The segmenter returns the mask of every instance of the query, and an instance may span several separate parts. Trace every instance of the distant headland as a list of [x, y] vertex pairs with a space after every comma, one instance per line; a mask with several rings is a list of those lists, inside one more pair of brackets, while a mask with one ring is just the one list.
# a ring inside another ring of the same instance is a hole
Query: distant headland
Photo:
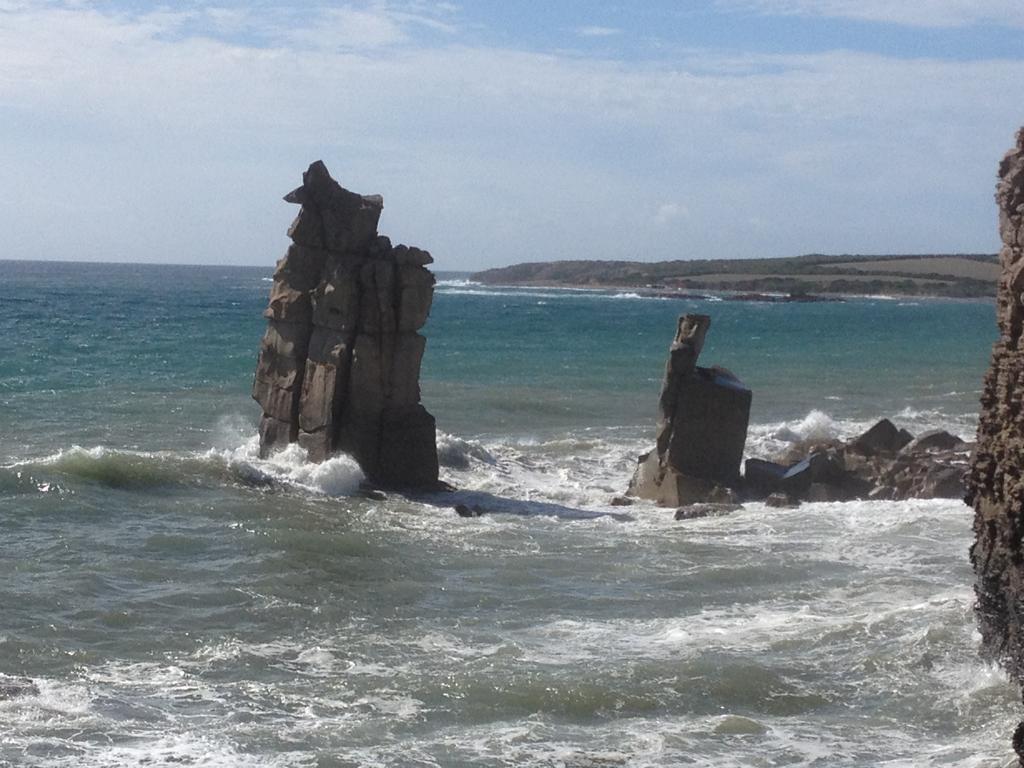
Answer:
[[679, 260], [655, 262], [578, 260], [525, 263], [475, 273], [472, 279], [485, 284], [596, 288], [620, 288], [657, 293], [681, 294], [706, 292], [744, 298], [783, 296], [797, 298], [824, 296], [859, 295], [927, 296], [961, 298], [994, 297], [1000, 262], [995, 254], [886, 255], [882, 256], [809, 254], [788, 258]]

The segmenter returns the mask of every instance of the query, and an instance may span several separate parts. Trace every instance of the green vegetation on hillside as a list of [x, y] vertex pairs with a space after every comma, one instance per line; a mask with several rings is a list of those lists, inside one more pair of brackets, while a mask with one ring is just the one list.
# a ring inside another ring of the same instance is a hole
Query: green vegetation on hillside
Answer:
[[994, 295], [999, 269], [997, 256], [988, 254], [862, 256], [810, 254], [788, 258], [643, 262], [582, 260], [526, 263], [479, 272], [472, 278], [486, 284], [642, 288], [670, 291], [761, 292], [799, 294], [923, 295], [957, 297], [985, 297]]

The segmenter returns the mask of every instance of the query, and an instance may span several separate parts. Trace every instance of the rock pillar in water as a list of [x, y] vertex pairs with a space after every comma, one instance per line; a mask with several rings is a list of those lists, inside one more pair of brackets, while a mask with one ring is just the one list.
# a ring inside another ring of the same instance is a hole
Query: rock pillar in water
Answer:
[[419, 372], [426, 341], [417, 331], [424, 326], [432, 303], [434, 276], [425, 266], [433, 261], [428, 252], [403, 245], [394, 246], [376, 231], [383, 204], [381, 196], [362, 196], [342, 188], [318, 160], [303, 175], [303, 184], [283, 199], [302, 206], [288, 233], [293, 242], [275, 270], [267, 311], [268, 327], [263, 339], [253, 385], [253, 397], [264, 409], [259, 431], [261, 457], [296, 441], [306, 449], [310, 460], [321, 461], [340, 450], [353, 456], [371, 481], [390, 487], [431, 487], [438, 483], [438, 467], [434, 418], [420, 405]]
[[708, 500], [716, 487], [737, 485], [747, 430], [751, 400], [751, 392], [730, 373], [721, 368], [701, 368], [696, 365], [711, 320], [707, 315], [686, 315], [679, 318], [676, 335], [670, 348], [659, 400], [659, 414], [655, 449], [641, 457], [627, 493], [649, 499], [666, 506], [676, 506]]
[[[999, 229], [1003, 244], [1000, 255], [1002, 271], [997, 292], [997, 319], [1000, 333], [983, 386], [977, 444], [967, 484], [967, 502], [975, 507], [974, 542], [970, 554], [975, 573], [976, 615], [981, 633], [983, 655], [1000, 662], [1018, 685], [1024, 682], [1024, 332], [1024, 148], [1024, 127], [1017, 134], [1016, 147], [1010, 150], [1000, 164], [996, 198], [999, 209]], [[1024, 723], [1020, 724], [1012, 742], [1024, 766]]]

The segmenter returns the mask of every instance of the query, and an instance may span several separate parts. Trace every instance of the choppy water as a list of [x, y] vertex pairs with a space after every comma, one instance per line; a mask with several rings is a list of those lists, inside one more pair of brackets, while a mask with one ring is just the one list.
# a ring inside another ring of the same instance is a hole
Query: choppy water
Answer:
[[[995, 330], [992, 305], [982, 302], [873, 300], [801, 305], [663, 301], [605, 292], [488, 289], [454, 280], [440, 285], [429, 324], [423, 401], [438, 418], [443, 475], [462, 489], [455, 496], [371, 501], [353, 496], [359, 470], [345, 458], [309, 466], [295, 447], [267, 462], [255, 458], [256, 407], [248, 397], [270, 270], [0, 263], [0, 339], [0, 675], [31, 677], [39, 690], [0, 700], [0, 765], [57, 766], [665, 766], [1003, 766], [1018, 705], [1001, 674], [977, 661], [969, 566], [970, 510], [956, 501], [813, 503], [788, 511], [752, 504], [728, 517], [679, 522], [652, 506], [609, 507], [628, 481], [635, 453], [650, 447], [658, 383], [677, 314], [704, 310], [714, 317], [703, 360], [733, 369], [756, 393], [748, 452], [764, 454], [808, 433], [851, 434], [884, 414], [913, 431], [936, 425], [971, 434], [980, 383]], [[456, 501], [486, 507], [488, 516], [462, 520], [449, 509]]]

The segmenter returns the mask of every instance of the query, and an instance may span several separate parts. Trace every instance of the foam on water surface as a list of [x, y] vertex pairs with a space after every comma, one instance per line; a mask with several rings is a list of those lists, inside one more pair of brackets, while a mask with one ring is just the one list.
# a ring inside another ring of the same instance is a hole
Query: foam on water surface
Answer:
[[[464, 280], [438, 283], [422, 377], [426, 404], [438, 418], [441, 471], [458, 492], [373, 501], [358, 497], [359, 469], [344, 456], [312, 466], [296, 446], [261, 461], [249, 393], [269, 270], [211, 272], [69, 265], [50, 271], [0, 265], [17, 301], [0, 321], [10, 345], [0, 367], [5, 439], [0, 460], [0, 606], [0, 675], [31, 678], [37, 687], [0, 700], [0, 765], [57, 766], [601, 766], [1003, 766], [1019, 703], [999, 671], [978, 661], [969, 565], [970, 510], [954, 501], [814, 503], [786, 511], [751, 503], [729, 516], [682, 521], [646, 502], [616, 508], [639, 455], [653, 446], [658, 387], [677, 314], [708, 309], [715, 317], [704, 356], [737, 372], [755, 392], [747, 454], [769, 456], [805, 440], [857, 435], [883, 416], [914, 432], [943, 427], [969, 439], [993, 319], [990, 305], [880, 301], [801, 305], [615, 298], [618, 291], [492, 289]], [[481, 508], [483, 517], [458, 518], [455, 503]]]

